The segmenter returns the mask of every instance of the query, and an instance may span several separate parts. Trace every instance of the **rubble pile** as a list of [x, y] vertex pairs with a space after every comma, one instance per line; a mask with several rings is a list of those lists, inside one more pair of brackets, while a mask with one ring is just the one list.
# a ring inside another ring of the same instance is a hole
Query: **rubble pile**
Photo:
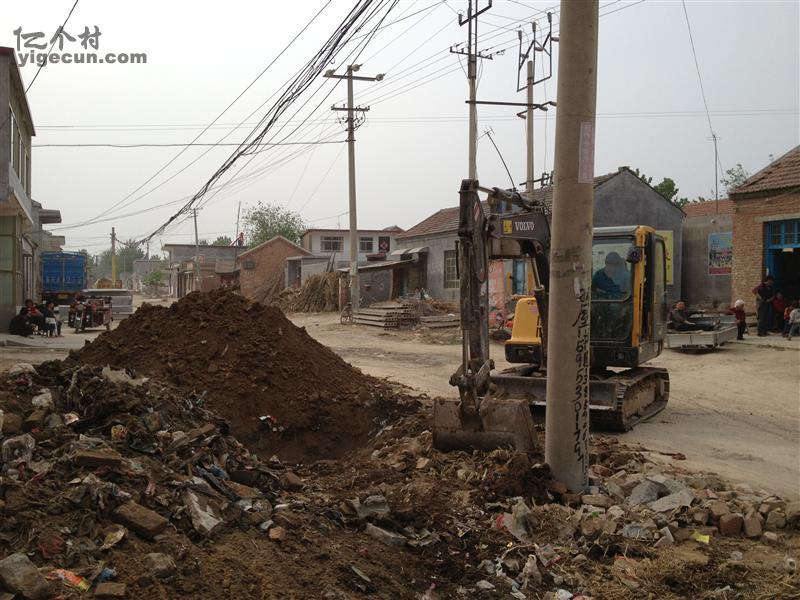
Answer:
[[[178, 571], [176, 562], [191, 556], [186, 548], [227, 530], [258, 530], [270, 522], [285, 470], [261, 461], [229, 434], [226, 422], [202, 407], [201, 398], [143, 379], [134, 379], [125, 371], [86, 366], [66, 368], [54, 361], [35, 368], [22, 364], [0, 381], [0, 410], [2, 425], [0, 472], [0, 550], [0, 583], [21, 598], [50, 598], [69, 590], [80, 593], [93, 586], [98, 597], [125, 593], [126, 584], [147, 588], [155, 580], [174, 578]], [[148, 579], [137, 582], [126, 575], [141, 568]]]
[[0, 380], [2, 435], [0, 447], [0, 598], [6, 589], [21, 598], [87, 597], [125, 598], [399, 598], [441, 600], [449, 598], [592, 599], [643, 598], [793, 598], [799, 593], [800, 505], [741, 485], [731, 486], [713, 474], [688, 472], [662, 463], [655, 454], [602, 437], [592, 438], [590, 490], [572, 495], [537, 460], [508, 450], [440, 453], [432, 448], [430, 412], [419, 403], [411, 414], [389, 418], [368, 440], [337, 460], [326, 458], [289, 466], [275, 457], [261, 461], [229, 432], [226, 422], [207, 406], [204, 395], [107, 367], [49, 362], [37, 367], [21, 366]]
[[169, 307], [145, 305], [113, 331], [105, 333], [80, 351], [71, 353], [67, 363], [131, 369], [138, 374], [159, 378], [185, 391], [201, 394], [206, 405], [228, 421], [233, 433], [244, 443], [267, 456], [277, 454], [281, 459], [294, 460], [336, 457], [358, 447], [386, 421], [407, 408], [383, 382], [363, 374], [288, 320], [278, 308], [254, 303], [223, 289], [206, 294], [192, 293]]

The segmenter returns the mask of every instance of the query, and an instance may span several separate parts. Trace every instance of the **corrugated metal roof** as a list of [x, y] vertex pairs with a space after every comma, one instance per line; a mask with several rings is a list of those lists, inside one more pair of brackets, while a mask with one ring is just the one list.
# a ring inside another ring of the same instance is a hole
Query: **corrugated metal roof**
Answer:
[[783, 190], [800, 187], [800, 146], [797, 146], [749, 178], [731, 193], [734, 200], [748, 194], [760, 193]]

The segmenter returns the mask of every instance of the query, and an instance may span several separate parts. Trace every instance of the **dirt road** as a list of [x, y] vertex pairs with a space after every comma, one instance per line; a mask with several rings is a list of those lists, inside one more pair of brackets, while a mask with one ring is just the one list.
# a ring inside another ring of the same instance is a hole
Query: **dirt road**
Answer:
[[[792, 498], [800, 498], [800, 348], [783, 350], [739, 344], [730, 344], [715, 351], [701, 354], [688, 354], [667, 350], [652, 365], [670, 369], [671, 391], [669, 406], [651, 421], [622, 436], [625, 441], [639, 442], [654, 450], [680, 452], [686, 455], [685, 466], [700, 470], [715, 471], [728, 478]], [[358, 326], [341, 326], [333, 315], [293, 315], [292, 320], [299, 325], [304, 325], [312, 336], [331, 347], [348, 361], [371, 374], [392, 379], [432, 395], [452, 396], [455, 390], [448, 385], [448, 378], [460, 359], [460, 347], [456, 344], [432, 344], [415, 332], [389, 332]], [[495, 356], [502, 356], [502, 349], [496, 345]], [[498, 367], [506, 366], [499, 359]]]
[[[669, 368], [671, 379], [671, 394], [669, 406], [652, 420], [621, 436], [626, 441], [639, 442], [654, 450], [675, 451], [686, 454], [685, 467], [714, 471], [735, 481], [745, 481], [754, 486], [792, 498], [800, 498], [800, 347], [783, 350], [732, 343], [713, 352], [702, 354], [684, 354], [667, 350], [653, 365]], [[311, 335], [337, 352], [346, 360], [370, 374], [391, 379], [433, 396], [452, 396], [455, 390], [447, 383], [460, 358], [460, 349], [454, 332], [437, 335], [433, 340], [418, 332], [393, 332], [359, 326], [341, 326], [335, 314], [292, 315], [294, 323], [306, 327]], [[20, 361], [33, 362], [66, 357], [66, 350], [38, 349], [27, 350], [0, 347], [0, 370]], [[502, 356], [501, 347], [495, 346], [495, 356]], [[498, 367], [507, 366], [498, 359]]]

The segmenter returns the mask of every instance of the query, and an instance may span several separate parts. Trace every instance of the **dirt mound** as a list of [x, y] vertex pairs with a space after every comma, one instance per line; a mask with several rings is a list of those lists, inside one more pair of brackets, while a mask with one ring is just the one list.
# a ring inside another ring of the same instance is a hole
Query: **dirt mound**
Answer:
[[287, 320], [279, 308], [261, 305], [219, 289], [207, 294], [193, 293], [168, 308], [145, 305], [113, 331], [104, 334], [78, 352], [72, 353], [67, 362], [133, 369], [136, 373], [159, 378], [183, 390], [206, 393], [205, 403], [229, 422], [233, 433], [252, 448], [290, 461], [337, 457], [359, 446], [388, 420], [403, 410], [385, 383], [363, 374]]

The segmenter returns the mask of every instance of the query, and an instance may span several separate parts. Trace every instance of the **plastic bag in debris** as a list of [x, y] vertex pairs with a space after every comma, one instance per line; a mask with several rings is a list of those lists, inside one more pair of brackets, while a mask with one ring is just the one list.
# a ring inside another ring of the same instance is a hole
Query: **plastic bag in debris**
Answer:
[[3, 463], [10, 464], [29, 463], [32, 459], [34, 449], [36, 445], [35, 439], [29, 434], [12, 437], [4, 441], [2, 445], [2, 457]]
[[498, 525], [502, 525], [516, 538], [522, 543], [532, 543], [532, 534], [535, 530], [537, 523], [535, 516], [521, 498], [513, 508], [511, 513], [503, 513], [502, 520], [498, 519]]
[[124, 370], [117, 370], [111, 369], [108, 365], [102, 369], [101, 373], [104, 378], [113, 383], [128, 384], [135, 386], [140, 386], [147, 382], [149, 378], [133, 378]]
[[85, 578], [71, 571], [64, 569], [55, 569], [46, 577], [49, 579], [59, 579], [65, 584], [82, 592], [88, 590], [91, 586], [91, 582]]
[[52, 395], [50, 391], [46, 390], [32, 398], [31, 403], [34, 408], [41, 409], [48, 409], [52, 410], [54, 406]]
[[29, 373], [31, 374], [36, 372], [32, 364], [26, 363], [19, 363], [12, 366], [8, 371], [8, 375], [12, 376], [24, 374]]

